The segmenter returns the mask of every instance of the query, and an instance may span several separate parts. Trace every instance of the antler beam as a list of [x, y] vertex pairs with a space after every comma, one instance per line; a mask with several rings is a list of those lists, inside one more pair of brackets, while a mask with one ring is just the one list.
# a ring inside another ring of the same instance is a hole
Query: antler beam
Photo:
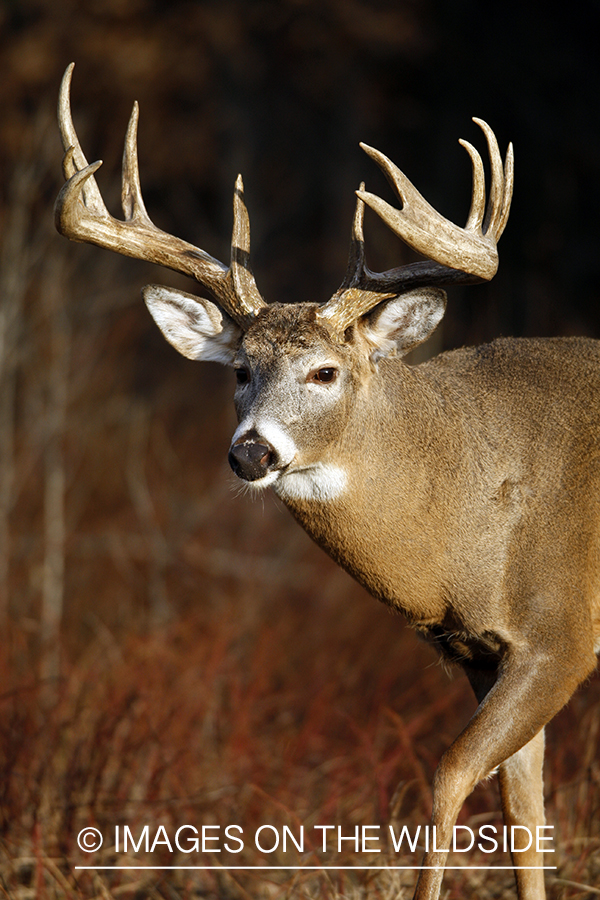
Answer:
[[223, 310], [245, 330], [264, 304], [249, 266], [250, 229], [241, 176], [237, 178], [234, 194], [234, 218], [231, 253], [231, 265], [227, 267], [204, 251], [157, 228], [148, 216], [141, 193], [137, 151], [138, 104], [134, 104], [125, 140], [122, 173], [122, 201], [124, 221], [116, 219], [108, 212], [94, 177], [102, 162], [98, 161], [88, 165], [73, 125], [70, 104], [70, 87], [74, 63], [65, 72], [61, 85], [58, 108], [59, 125], [64, 149], [63, 171], [66, 181], [58, 196], [55, 207], [55, 220], [58, 231], [72, 240], [91, 243], [136, 258], [156, 263], [195, 278], [211, 292]]
[[[318, 317], [339, 333], [383, 300], [410, 288], [426, 285], [445, 285], [490, 280], [498, 269], [497, 243], [507, 222], [513, 190], [514, 174], [513, 147], [509, 143], [504, 167], [494, 132], [482, 119], [473, 118], [486, 135], [491, 163], [491, 181], [489, 202], [486, 214], [485, 184], [483, 164], [480, 154], [468, 141], [460, 140], [471, 158], [473, 169], [473, 185], [471, 207], [465, 228], [461, 228], [439, 214], [422, 196], [397, 166], [380, 152], [364, 144], [359, 145], [381, 168], [402, 202], [402, 209], [397, 209], [377, 196], [365, 191], [363, 183], [358, 191], [348, 267], [345, 279], [338, 290], [319, 312]], [[391, 230], [410, 246], [427, 257], [428, 261], [416, 263], [379, 273], [370, 272], [365, 263], [363, 227], [365, 203], [374, 210]]]

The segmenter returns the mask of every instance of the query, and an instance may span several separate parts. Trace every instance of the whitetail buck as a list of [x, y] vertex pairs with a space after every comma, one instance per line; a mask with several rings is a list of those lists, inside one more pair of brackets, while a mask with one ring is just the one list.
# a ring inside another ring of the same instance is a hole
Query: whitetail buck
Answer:
[[[433, 210], [390, 160], [372, 148], [363, 148], [381, 167], [402, 201], [400, 211], [361, 188], [358, 194], [348, 270], [342, 285], [327, 303], [265, 304], [249, 268], [249, 226], [241, 179], [235, 185], [231, 263], [228, 268], [199, 249], [157, 229], [147, 215], [140, 191], [136, 143], [137, 106], [127, 132], [123, 165], [123, 222], [109, 216], [93, 177], [101, 162], [88, 166], [72, 124], [69, 99], [71, 66], [64, 76], [59, 105], [66, 182], [57, 201], [56, 220], [60, 233], [191, 275], [214, 295], [216, 303], [164, 287], [146, 286], [143, 297], [166, 338], [187, 358], [218, 361], [234, 367], [238, 379], [235, 400], [239, 421], [228, 456], [235, 473], [258, 490], [270, 486], [312, 538], [375, 597], [401, 611], [422, 636], [465, 671], [480, 704], [467, 726], [443, 756], [435, 775], [433, 814], [437, 848], [447, 848], [461, 805], [477, 783], [498, 768], [505, 823], [535, 830], [544, 823], [542, 771], [545, 726], [594, 668], [600, 639], [600, 343], [588, 339], [498, 340], [488, 345], [452, 351], [413, 368], [403, 363], [403, 355], [430, 335], [443, 316], [446, 298], [439, 285], [490, 279], [498, 268], [496, 245], [508, 218], [513, 178], [512, 150], [509, 146], [504, 168], [492, 129], [480, 120], [491, 158], [491, 185], [487, 213], [482, 162], [476, 149], [462, 141], [473, 162], [473, 199], [467, 225], [461, 230]], [[430, 260], [373, 274], [365, 264], [362, 225], [365, 203], [400, 237]], [[514, 855], [519, 896], [528, 900], [544, 897], [543, 857], [534, 844], [529, 852]], [[414, 896], [429, 900], [439, 896], [446, 850], [427, 852]]]

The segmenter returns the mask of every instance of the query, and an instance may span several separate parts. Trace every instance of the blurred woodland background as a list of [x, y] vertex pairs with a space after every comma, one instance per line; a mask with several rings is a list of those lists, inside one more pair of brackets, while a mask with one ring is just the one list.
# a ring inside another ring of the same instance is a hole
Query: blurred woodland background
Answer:
[[[326, 300], [345, 272], [355, 187], [360, 183], [393, 201], [382, 175], [357, 147], [360, 139], [388, 154], [435, 207], [459, 224], [467, 218], [472, 170], [459, 136], [485, 149], [472, 115], [490, 122], [504, 151], [509, 140], [515, 143], [516, 183], [511, 219], [500, 245], [501, 270], [490, 285], [453, 290], [435, 350], [512, 335], [600, 334], [599, 273], [600, 119], [598, 112], [600, 3], [575, 0], [567, 6], [464, 0], [3, 0], [0, 9], [0, 499], [0, 890], [6, 897], [409, 897], [416, 873], [82, 872], [75, 865], [116, 863], [108, 848], [90, 858], [76, 847], [78, 829], [193, 824], [344, 824], [426, 823], [434, 765], [475, 708], [464, 678], [448, 679], [430, 651], [318, 551], [271, 495], [255, 503], [240, 493], [225, 459], [234, 424], [232, 374], [220, 366], [187, 362], [164, 342], [141, 301], [139, 288], [150, 281], [195, 288], [171, 272], [62, 239], [53, 228], [52, 206], [62, 181], [55, 104], [62, 71], [75, 60], [72, 96], [75, 123], [88, 160], [104, 159], [98, 182], [110, 208], [119, 216], [120, 157], [131, 104], [140, 101], [139, 153], [144, 198], [155, 224], [228, 261], [234, 176], [243, 172], [252, 228], [252, 265], [266, 300]], [[600, 881], [600, 687], [596, 677], [548, 729], [548, 823], [555, 826], [556, 871], [548, 880], [551, 898], [597, 898]], [[514, 897], [511, 872], [448, 872], [444, 897]], [[381, 270], [410, 260], [409, 251], [370, 214], [366, 228], [369, 265]], [[500, 823], [496, 786], [492, 781], [476, 789], [460, 820], [465, 824]], [[218, 864], [217, 858], [139, 852], [138, 864]], [[328, 861], [316, 849], [303, 858], [307, 865]], [[255, 854], [243, 852], [235, 864], [259, 864]], [[347, 851], [346, 864], [369, 864]]]

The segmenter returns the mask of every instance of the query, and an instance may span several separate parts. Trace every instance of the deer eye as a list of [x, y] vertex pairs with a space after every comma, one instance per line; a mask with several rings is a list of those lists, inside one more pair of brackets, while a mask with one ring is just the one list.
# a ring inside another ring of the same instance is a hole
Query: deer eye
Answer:
[[307, 381], [310, 381], [323, 384], [328, 384], [334, 382], [338, 374], [338, 370], [334, 367], [323, 367], [309, 374]]
[[235, 373], [237, 384], [242, 385], [247, 384], [250, 379], [250, 375], [248, 370], [244, 367], [240, 367], [235, 369]]

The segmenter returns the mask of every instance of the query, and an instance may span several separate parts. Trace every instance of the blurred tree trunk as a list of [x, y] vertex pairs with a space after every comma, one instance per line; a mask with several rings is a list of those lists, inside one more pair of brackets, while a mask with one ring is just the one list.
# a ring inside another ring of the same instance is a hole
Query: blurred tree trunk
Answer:
[[28, 240], [30, 217], [36, 186], [36, 178], [32, 166], [26, 161], [18, 164], [9, 180], [9, 199], [0, 260], [0, 628], [6, 625], [10, 609], [10, 576], [11, 538], [10, 519], [14, 501], [15, 467], [15, 407], [17, 375], [23, 357], [22, 338], [22, 309], [30, 273], [32, 255]]
[[66, 475], [65, 471], [64, 444], [67, 420], [70, 343], [70, 328], [64, 297], [65, 273], [64, 254], [58, 251], [47, 258], [42, 285], [42, 304], [48, 324], [49, 358], [46, 403], [46, 428], [44, 454], [44, 554], [40, 624], [40, 633], [42, 652], [40, 660], [40, 678], [46, 685], [46, 694], [48, 701], [54, 697], [60, 672], [60, 640], [65, 592], [65, 540], [66, 536], [65, 507]]

